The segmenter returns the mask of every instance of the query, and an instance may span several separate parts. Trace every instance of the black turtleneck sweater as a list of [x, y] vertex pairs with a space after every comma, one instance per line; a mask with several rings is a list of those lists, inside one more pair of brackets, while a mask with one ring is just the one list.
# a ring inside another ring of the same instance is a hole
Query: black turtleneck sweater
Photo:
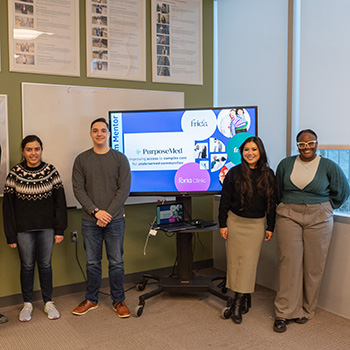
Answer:
[[[274, 231], [275, 219], [276, 198], [272, 198], [270, 208], [267, 208], [267, 199], [257, 191], [257, 180], [259, 176], [259, 170], [255, 169], [250, 169], [250, 174], [252, 183], [253, 193], [251, 201], [243, 208], [241, 208], [240, 193], [236, 191], [235, 184], [236, 174], [242, 170], [242, 165], [240, 164], [230, 169], [225, 178], [221, 194], [221, 197], [219, 209], [219, 215], [218, 219], [220, 228], [224, 228], [227, 227], [227, 223], [228, 211], [230, 210], [235, 214], [242, 217], [251, 218], [258, 218], [267, 217], [267, 231]], [[270, 169], [272, 178], [274, 176], [273, 171]]]

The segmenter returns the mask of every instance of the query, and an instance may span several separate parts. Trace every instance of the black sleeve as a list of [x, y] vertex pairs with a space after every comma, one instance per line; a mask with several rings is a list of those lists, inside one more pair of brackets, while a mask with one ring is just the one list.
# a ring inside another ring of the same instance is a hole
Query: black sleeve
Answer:
[[64, 231], [67, 227], [67, 210], [65, 194], [63, 186], [61, 186], [56, 189], [53, 190], [54, 202], [55, 209], [53, 226], [54, 226], [55, 235], [63, 235]]
[[233, 177], [235, 169], [236, 168], [231, 168], [229, 172], [226, 175], [224, 180], [223, 187], [221, 193], [221, 195], [219, 207], [219, 214], [218, 219], [220, 228], [224, 228], [227, 227], [227, 223], [228, 211], [230, 210], [232, 193], [235, 191]]
[[65, 193], [62, 181], [60, 176], [56, 168], [52, 164], [52, 166], [55, 171], [55, 183], [53, 187], [54, 214], [53, 221], [53, 226], [55, 235], [64, 235], [64, 231], [67, 227], [67, 207]]
[[270, 173], [269, 180], [271, 186], [272, 184], [273, 190], [272, 197], [270, 200], [270, 205], [267, 209], [267, 216], [266, 214], [267, 220], [266, 218], [267, 224], [267, 230], [273, 232], [275, 224], [276, 214], [277, 199], [278, 195], [277, 184], [276, 178], [272, 170], [272, 168]]
[[15, 193], [10, 191], [7, 187], [5, 184], [5, 186], [3, 200], [3, 213], [4, 229], [7, 241], [8, 244], [17, 243], [17, 229], [15, 211]]

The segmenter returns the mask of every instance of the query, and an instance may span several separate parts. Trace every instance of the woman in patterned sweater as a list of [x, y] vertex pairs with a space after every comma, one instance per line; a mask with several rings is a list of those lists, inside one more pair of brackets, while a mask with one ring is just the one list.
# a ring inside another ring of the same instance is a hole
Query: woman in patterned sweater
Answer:
[[34, 135], [29, 135], [23, 139], [21, 144], [23, 161], [12, 168], [6, 179], [4, 190], [3, 210], [4, 228], [8, 245], [12, 248], [18, 248], [21, 264], [21, 286], [24, 305], [19, 315], [19, 321], [30, 321], [33, 308], [32, 303], [35, 262], [37, 262], [42, 296], [45, 304], [44, 309], [50, 319], [56, 319], [61, 316], [52, 301], [52, 274], [51, 259], [54, 243], [60, 243], [63, 239], [63, 235], [67, 225], [67, 212], [65, 196], [62, 182], [58, 172], [53, 165], [43, 162], [41, 158], [43, 149], [41, 139]]

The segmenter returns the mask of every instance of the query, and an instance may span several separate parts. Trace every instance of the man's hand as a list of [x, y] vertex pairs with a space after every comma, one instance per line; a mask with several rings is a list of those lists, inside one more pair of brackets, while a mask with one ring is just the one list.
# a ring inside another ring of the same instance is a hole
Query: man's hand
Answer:
[[100, 220], [97, 220], [96, 224], [98, 225], [96, 226], [102, 227], [106, 227], [107, 225], [107, 224]]
[[95, 217], [97, 220], [97, 225], [101, 227], [104, 227], [111, 221], [112, 217], [109, 213], [103, 210], [99, 210], [95, 215]]

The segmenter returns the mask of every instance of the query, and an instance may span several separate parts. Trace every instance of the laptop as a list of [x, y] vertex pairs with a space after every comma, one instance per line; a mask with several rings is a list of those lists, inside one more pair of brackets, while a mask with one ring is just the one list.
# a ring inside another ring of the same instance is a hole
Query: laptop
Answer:
[[156, 208], [156, 216], [157, 220], [156, 223], [156, 227], [164, 231], [169, 232], [174, 232], [186, 230], [189, 230], [197, 227], [186, 222], [185, 223], [184, 216], [184, 204], [181, 202], [175, 202], [177, 203], [158, 204]]

